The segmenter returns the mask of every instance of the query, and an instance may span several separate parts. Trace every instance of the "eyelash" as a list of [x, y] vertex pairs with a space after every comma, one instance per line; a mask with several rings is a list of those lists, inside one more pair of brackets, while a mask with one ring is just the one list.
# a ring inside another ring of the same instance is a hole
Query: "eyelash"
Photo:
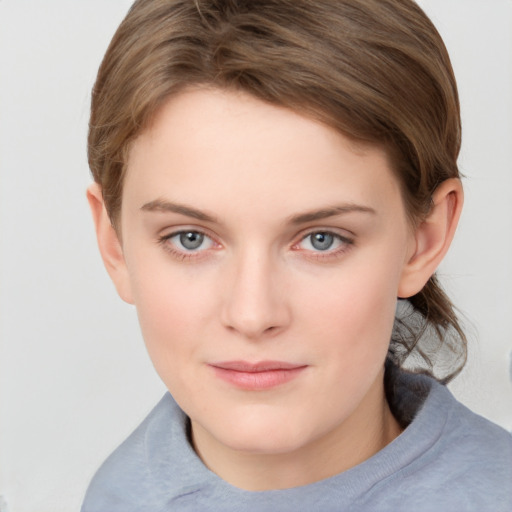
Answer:
[[[354, 240], [350, 238], [329, 230], [315, 229], [303, 234], [298, 242], [294, 243], [291, 247], [292, 250], [301, 250], [296, 247], [313, 235], [318, 234], [331, 236], [342, 245], [334, 249], [326, 249], [325, 251], [317, 250], [308, 250], [308, 258], [312, 258], [318, 260], [335, 259], [345, 254], [354, 244]], [[199, 229], [182, 229], [177, 231], [158, 237], [158, 243], [175, 258], [181, 261], [188, 261], [200, 258], [206, 257], [208, 249], [198, 250], [179, 250], [169, 241], [178, 236], [190, 233], [198, 234], [211, 241], [214, 246], [220, 247], [219, 243], [215, 241], [213, 237]]]
[[317, 260], [337, 259], [345, 254], [354, 244], [354, 240], [348, 237], [327, 229], [315, 229], [309, 231], [302, 236], [299, 241], [292, 246], [293, 250], [301, 243], [313, 235], [319, 234], [331, 236], [340, 243], [339, 247], [332, 249], [328, 249], [324, 251], [318, 250], [312, 250], [308, 251], [308, 257]]
[[180, 261], [187, 261], [208, 256], [206, 255], [207, 249], [199, 250], [187, 250], [185, 247], [182, 251], [178, 249], [169, 241], [178, 236], [191, 233], [197, 234], [202, 236], [206, 239], [209, 239], [214, 246], [221, 246], [210, 235], [199, 229], [183, 229], [158, 237], [158, 243], [168, 252], [174, 257]]

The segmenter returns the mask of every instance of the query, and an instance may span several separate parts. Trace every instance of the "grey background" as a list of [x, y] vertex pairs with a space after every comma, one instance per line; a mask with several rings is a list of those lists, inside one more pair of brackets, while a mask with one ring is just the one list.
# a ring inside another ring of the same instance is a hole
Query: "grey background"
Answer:
[[[100, 60], [115, 29], [129, 6], [130, 0], [0, 0], [0, 494], [11, 512], [68, 512], [78, 510], [87, 483], [102, 460], [135, 427], [165, 390], [146, 355], [134, 309], [120, 301], [103, 268], [96, 247], [84, 191], [90, 180], [86, 161], [85, 146], [89, 94]], [[512, 2], [508, 0], [422, 0], [422, 4], [440, 30], [451, 53], [460, 88], [465, 142], [460, 162], [465, 175], [466, 207], [455, 243], [439, 274], [464, 315], [470, 339], [470, 358], [467, 368], [451, 387], [457, 396], [475, 411], [512, 430], [512, 388], [509, 381], [509, 357], [512, 347], [512, 169]]]

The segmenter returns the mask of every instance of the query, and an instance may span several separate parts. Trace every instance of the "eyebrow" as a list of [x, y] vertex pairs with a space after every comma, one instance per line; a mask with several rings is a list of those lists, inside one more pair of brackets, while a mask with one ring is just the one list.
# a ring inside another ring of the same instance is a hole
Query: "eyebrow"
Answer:
[[[292, 216], [288, 222], [295, 225], [324, 219], [335, 216], [356, 212], [365, 213], [375, 215], [376, 211], [370, 207], [354, 204], [347, 204], [336, 206], [314, 210]], [[157, 199], [144, 204], [140, 209], [144, 211], [155, 212], [170, 212], [179, 214], [207, 222], [218, 223], [216, 217], [195, 208], [161, 199]]]
[[377, 213], [373, 208], [361, 205], [353, 204], [344, 204], [346, 205], [335, 206], [303, 213], [291, 217], [290, 222], [292, 224], [301, 224], [318, 220], [320, 220], [339, 215], [355, 212], [366, 213], [374, 215]]
[[200, 210], [180, 204], [171, 202], [161, 199], [157, 199], [144, 204], [140, 209], [144, 211], [155, 212], [171, 212], [194, 218], [202, 221], [214, 223], [217, 222], [215, 217]]

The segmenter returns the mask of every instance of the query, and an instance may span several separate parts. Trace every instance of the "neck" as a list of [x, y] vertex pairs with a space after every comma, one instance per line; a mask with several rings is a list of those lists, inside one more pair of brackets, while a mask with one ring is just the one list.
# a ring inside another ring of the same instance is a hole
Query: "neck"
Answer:
[[207, 467], [230, 484], [242, 489], [254, 491], [285, 489], [309, 484], [333, 476], [349, 469], [363, 462], [381, 450], [401, 433], [401, 429], [391, 412], [384, 394], [382, 374], [369, 391], [360, 405], [345, 421], [327, 434], [294, 451], [285, 453], [248, 453], [232, 449], [214, 440], [204, 429], [192, 421], [192, 440], [196, 451]]

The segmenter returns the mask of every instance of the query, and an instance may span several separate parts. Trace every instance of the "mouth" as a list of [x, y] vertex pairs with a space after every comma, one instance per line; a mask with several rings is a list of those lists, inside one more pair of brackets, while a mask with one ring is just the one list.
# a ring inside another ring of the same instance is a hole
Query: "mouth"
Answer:
[[255, 363], [244, 361], [227, 361], [223, 362], [210, 363], [209, 365], [214, 371], [217, 377], [224, 381], [241, 389], [254, 391], [271, 389], [289, 382], [299, 376], [308, 366], [279, 361], [263, 361]]

